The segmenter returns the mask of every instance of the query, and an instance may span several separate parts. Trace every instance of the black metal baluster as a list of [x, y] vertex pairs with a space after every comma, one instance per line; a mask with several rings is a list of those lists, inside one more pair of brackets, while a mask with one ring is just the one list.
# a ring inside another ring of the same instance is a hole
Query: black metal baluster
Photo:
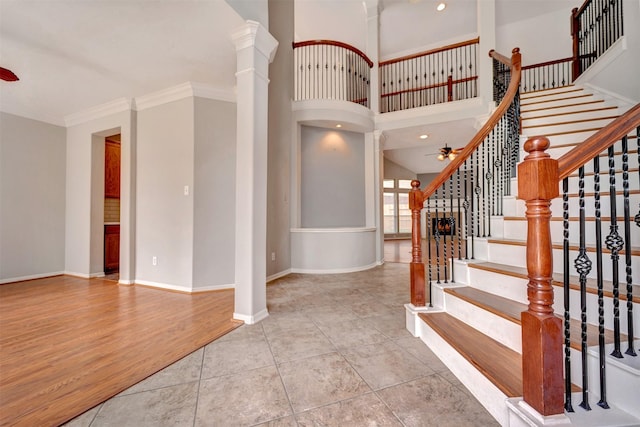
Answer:
[[608, 410], [609, 406], [606, 400], [606, 375], [605, 352], [604, 302], [603, 281], [601, 218], [600, 193], [600, 183], [599, 156], [596, 156], [593, 161], [594, 183], [595, 221], [596, 268], [596, 275], [598, 299], [598, 334], [599, 363], [600, 397], [599, 406]]
[[475, 217], [474, 194], [475, 189], [474, 182], [474, 164], [475, 152], [471, 154], [470, 167], [470, 179], [469, 181], [471, 193], [470, 196], [470, 215], [471, 219], [470, 224], [470, 231], [469, 235], [471, 236], [471, 259], [475, 259], [474, 254], [474, 241], [475, 235], [474, 231], [475, 223]]
[[616, 200], [614, 146], [610, 146], [608, 150], [609, 179], [610, 213], [611, 221], [609, 234], [606, 238], [606, 246], [611, 251], [612, 267], [613, 294], [614, 324], [614, 349], [612, 353], [613, 357], [623, 358], [620, 348], [620, 329], [619, 306], [619, 253], [624, 244], [622, 237], [618, 233]]
[[569, 266], [570, 259], [569, 252], [569, 208], [568, 189], [569, 181], [567, 177], [563, 181], [563, 268], [564, 272], [563, 276], [564, 280], [563, 292], [564, 298], [564, 350], [565, 356], [564, 360], [565, 370], [565, 411], [574, 412], [572, 405], [571, 389], [572, 385], [571, 376], [571, 355], [570, 324], [571, 320], [570, 313], [570, 284], [569, 279], [570, 275]]
[[[636, 130], [637, 155], [638, 159], [639, 173], [639, 179], [640, 177], [640, 125]], [[639, 204], [639, 210], [637, 214], [635, 215], [634, 219], [637, 226], [640, 227], [640, 202]], [[640, 178], [639, 181], [640, 183]]]
[[480, 215], [480, 196], [482, 192], [482, 189], [479, 183], [479, 180], [482, 180], [482, 175], [480, 175], [479, 165], [480, 161], [478, 158], [479, 152], [475, 159], [476, 163], [475, 186], [474, 191], [476, 195], [476, 208], [477, 228], [477, 232], [476, 230], [477, 236], [475, 237], [480, 237], [481, 220]]
[[487, 221], [486, 206], [485, 179], [485, 174], [486, 170], [485, 165], [485, 148], [486, 142], [486, 138], [481, 144], [482, 150], [481, 158], [482, 162], [482, 175], [479, 176], [482, 182], [482, 187], [481, 191], [482, 197], [482, 237], [487, 237], [487, 228], [486, 219]]
[[462, 256], [461, 239], [462, 241], [461, 228], [462, 225], [461, 220], [461, 193], [460, 180], [461, 176], [460, 169], [462, 168], [458, 168], [456, 172], [457, 194], [457, 212], [458, 214], [456, 231], [458, 246], [458, 259], [461, 260]]
[[628, 152], [628, 139], [626, 135], [622, 138], [622, 168], [624, 217], [625, 247], [626, 286], [627, 312], [627, 325], [628, 347], [625, 353], [632, 356], [637, 356], [634, 347], [633, 307], [632, 260], [630, 208], [629, 201]]
[[439, 219], [438, 204], [438, 193], [439, 189], [437, 189], [434, 194], [435, 213], [435, 217], [436, 221], [434, 229], [434, 239], [436, 255], [436, 268], [437, 284], [441, 283], [440, 276], [440, 236], [438, 223]]
[[[430, 200], [430, 196], [426, 201], [426, 215], [427, 241], [428, 263], [428, 278], [430, 294], [431, 296], [432, 268], [432, 263], [433, 263], [431, 247], [432, 247], [431, 238], [432, 228], [431, 215]], [[429, 298], [430, 302], [431, 307], [431, 298]]]
[[448, 273], [448, 265], [447, 246], [447, 242], [446, 223], [447, 219], [446, 214], [446, 183], [443, 183], [441, 189], [442, 187], [442, 193], [443, 215], [442, 220], [444, 221], [443, 228], [443, 250], [444, 272], [444, 283], [448, 283], [449, 276]]
[[581, 345], [582, 367], [582, 401], [579, 406], [587, 410], [591, 409], [589, 403], [588, 395], [589, 391], [588, 378], [587, 339], [587, 315], [586, 288], [587, 276], [591, 270], [592, 264], [586, 253], [585, 234], [585, 217], [584, 184], [584, 166], [579, 168], [579, 219], [579, 254], [574, 262], [575, 268], [579, 275], [580, 291], [581, 321]]
[[451, 282], [455, 282], [454, 272], [454, 268], [453, 264], [455, 256], [454, 250], [455, 246], [454, 237], [455, 236], [454, 232], [455, 222], [453, 214], [453, 175], [449, 177], [449, 217], [448, 219], [450, 227], [449, 230], [450, 239], [451, 259]]
[[[464, 185], [463, 189], [464, 199], [463, 203], [464, 215], [465, 231], [464, 235], [465, 239], [465, 259], [467, 260], [469, 259], [468, 254], [469, 227], [469, 203], [467, 194], [468, 184], [468, 163], [465, 159], [464, 166]], [[638, 217], [640, 220], [640, 213]]]

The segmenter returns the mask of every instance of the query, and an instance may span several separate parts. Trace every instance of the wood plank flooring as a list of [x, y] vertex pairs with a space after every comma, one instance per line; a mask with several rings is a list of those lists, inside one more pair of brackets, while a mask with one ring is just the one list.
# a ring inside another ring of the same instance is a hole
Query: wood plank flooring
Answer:
[[234, 304], [234, 290], [229, 290], [192, 294], [179, 293], [137, 286], [120, 286], [108, 280], [58, 276], [49, 278], [0, 285], [0, 426], [56, 426], [78, 415], [239, 326], [241, 322], [232, 319]]

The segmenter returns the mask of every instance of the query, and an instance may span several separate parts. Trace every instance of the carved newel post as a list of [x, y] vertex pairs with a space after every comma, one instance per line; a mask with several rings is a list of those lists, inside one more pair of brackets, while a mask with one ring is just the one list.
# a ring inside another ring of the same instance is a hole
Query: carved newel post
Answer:
[[527, 265], [529, 281], [527, 291], [529, 303], [528, 310], [521, 314], [522, 330], [523, 400], [543, 416], [560, 414], [564, 413], [563, 398], [562, 331], [561, 319], [553, 314], [553, 290], [551, 281], [553, 269], [551, 233], [550, 234], [551, 200], [559, 196], [558, 181], [558, 162], [545, 153], [550, 144], [547, 138], [539, 136], [528, 139], [524, 146], [524, 150], [529, 153], [518, 167], [518, 198], [526, 201], [526, 216], [528, 225], [527, 240]]
[[415, 307], [421, 307], [425, 306], [425, 268], [422, 260], [421, 239], [421, 211], [423, 207], [424, 199], [422, 191], [420, 189], [420, 181], [416, 180], [412, 180], [411, 184], [412, 188], [409, 193], [409, 207], [412, 213], [412, 257], [410, 265], [411, 295], [411, 304]]

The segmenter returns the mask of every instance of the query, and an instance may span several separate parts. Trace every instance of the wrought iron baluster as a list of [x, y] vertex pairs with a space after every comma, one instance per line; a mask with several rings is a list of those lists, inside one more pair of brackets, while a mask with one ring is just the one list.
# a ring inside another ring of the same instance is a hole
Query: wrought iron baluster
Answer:
[[624, 221], [625, 245], [625, 261], [626, 283], [627, 317], [627, 325], [628, 347], [625, 353], [632, 356], [637, 356], [634, 347], [633, 307], [632, 266], [631, 227], [629, 197], [628, 154], [628, 139], [626, 135], [622, 138], [622, 166]]
[[[432, 276], [432, 261], [433, 263], [431, 245], [432, 247], [431, 238], [431, 227], [431, 217], [430, 198], [427, 198], [426, 203], [426, 221], [427, 235], [427, 239], [428, 267], [427, 265], [428, 271], [429, 295], [431, 296]], [[431, 307], [431, 297], [428, 299]]]
[[611, 251], [612, 269], [613, 293], [614, 327], [614, 349], [612, 353], [613, 357], [623, 358], [620, 348], [620, 325], [619, 302], [619, 251], [623, 248], [624, 244], [622, 237], [618, 233], [617, 217], [615, 171], [614, 146], [609, 146], [608, 151], [609, 179], [610, 213], [611, 221], [609, 234], [606, 238], [606, 246]]
[[455, 245], [454, 239], [455, 235], [454, 232], [455, 222], [453, 214], [453, 175], [449, 177], [449, 214], [448, 223], [450, 227], [449, 230], [450, 241], [451, 257], [451, 265], [450, 269], [451, 275], [451, 282], [455, 282], [453, 261], [455, 257], [454, 251]]
[[571, 393], [571, 388], [572, 384], [571, 377], [571, 355], [570, 324], [571, 320], [570, 313], [570, 287], [569, 276], [570, 278], [569, 263], [570, 259], [569, 252], [569, 208], [568, 189], [569, 181], [567, 177], [563, 181], [563, 268], [564, 272], [563, 276], [564, 280], [563, 292], [564, 300], [564, 350], [565, 356], [564, 360], [565, 370], [565, 411], [573, 412]]
[[[467, 260], [469, 259], [468, 252], [469, 228], [469, 222], [470, 224], [469, 215], [469, 207], [470, 207], [467, 193], [468, 187], [468, 162], [469, 161], [465, 160], [464, 165], [464, 185], [463, 189], [464, 199], [463, 203], [464, 215], [465, 230], [464, 234], [465, 238], [465, 259]], [[473, 230], [470, 232], [473, 233]], [[639, 216], [640, 219], [640, 213]]]
[[435, 215], [436, 222], [434, 229], [434, 239], [436, 255], [436, 270], [437, 284], [441, 283], [440, 276], [440, 236], [438, 224], [439, 219], [438, 204], [438, 194], [439, 188], [434, 193]]
[[579, 252], [577, 257], [574, 262], [575, 268], [579, 275], [580, 291], [581, 321], [581, 345], [582, 367], [582, 402], [578, 405], [585, 409], [590, 410], [588, 394], [589, 392], [588, 377], [587, 343], [587, 312], [586, 289], [587, 276], [591, 270], [592, 264], [586, 253], [585, 232], [584, 171], [584, 166], [579, 168], [579, 231]]
[[441, 189], [442, 187], [442, 194], [443, 214], [442, 218], [444, 222], [443, 228], [445, 227], [443, 231], [443, 245], [444, 277], [444, 283], [448, 283], [449, 276], [448, 273], [448, 265], [447, 246], [447, 242], [446, 223], [447, 219], [446, 214], [446, 183], [443, 183]]
[[606, 377], [605, 348], [604, 303], [603, 280], [601, 217], [600, 192], [600, 183], [599, 156], [596, 156], [593, 161], [594, 183], [595, 221], [596, 268], [596, 272], [598, 301], [598, 342], [600, 391], [600, 400], [597, 405], [608, 410], [609, 406], [606, 400]]
[[478, 175], [482, 183], [481, 193], [482, 195], [482, 237], [486, 237], [487, 228], [486, 219], [487, 221], [486, 206], [485, 179], [485, 174], [486, 170], [485, 165], [485, 146], [487, 142], [485, 138], [481, 145], [482, 149], [481, 159], [482, 163], [482, 175]]
[[460, 169], [462, 168], [458, 168], [456, 172], [457, 197], [457, 212], [458, 216], [457, 221], [458, 227], [456, 227], [456, 232], [458, 247], [458, 259], [460, 260], [462, 259], [461, 238], [461, 230], [462, 226], [461, 219], [461, 189], [460, 180], [461, 176]]

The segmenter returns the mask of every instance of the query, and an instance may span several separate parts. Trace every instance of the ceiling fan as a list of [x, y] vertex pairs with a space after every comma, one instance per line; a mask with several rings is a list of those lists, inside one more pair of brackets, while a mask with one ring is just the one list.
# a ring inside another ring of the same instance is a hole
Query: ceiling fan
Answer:
[[15, 75], [12, 71], [5, 68], [0, 67], [0, 79], [6, 81], [18, 81], [19, 79], [16, 74]]
[[445, 159], [454, 160], [457, 156], [462, 150], [464, 148], [455, 148], [449, 147], [446, 143], [445, 146], [441, 148], [440, 148], [438, 153], [428, 154], [426, 155], [437, 155], [437, 159], [441, 161], [444, 161]]

